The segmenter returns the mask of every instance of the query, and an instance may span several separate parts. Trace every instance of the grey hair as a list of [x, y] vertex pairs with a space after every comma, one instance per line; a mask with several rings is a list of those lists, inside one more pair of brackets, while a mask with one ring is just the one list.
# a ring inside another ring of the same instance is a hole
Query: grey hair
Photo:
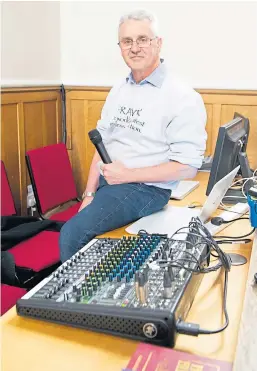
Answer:
[[155, 16], [151, 13], [145, 10], [134, 10], [121, 16], [119, 23], [119, 28], [121, 24], [122, 24], [127, 20], [137, 20], [141, 21], [142, 20], [146, 20], [150, 21], [152, 32], [153, 30], [154, 36], [159, 36], [158, 27], [158, 22]]

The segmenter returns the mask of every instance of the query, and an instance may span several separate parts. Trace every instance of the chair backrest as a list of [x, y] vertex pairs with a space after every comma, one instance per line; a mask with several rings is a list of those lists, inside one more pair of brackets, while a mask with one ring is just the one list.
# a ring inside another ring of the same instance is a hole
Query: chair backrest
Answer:
[[43, 214], [47, 211], [70, 200], [77, 198], [77, 193], [70, 162], [65, 144], [61, 143], [30, 150], [26, 154], [26, 160], [31, 181], [37, 205], [39, 212]]
[[1, 161], [1, 216], [8, 216], [16, 214], [16, 212], [14, 202], [11, 191], [6, 172], [4, 164], [2, 160]]

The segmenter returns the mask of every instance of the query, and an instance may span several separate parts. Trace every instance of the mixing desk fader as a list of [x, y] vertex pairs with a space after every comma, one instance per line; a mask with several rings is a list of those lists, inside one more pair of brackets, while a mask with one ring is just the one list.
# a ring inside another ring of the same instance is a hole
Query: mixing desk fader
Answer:
[[[120, 239], [94, 239], [71, 258], [63, 264], [52, 274], [27, 293], [22, 299], [17, 302], [17, 313], [22, 316], [27, 316], [43, 320], [61, 323], [136, 339], [150, 341], [156, 344], [173, 346], [175, 339], [175, 323], [179, 318], [185, 319], [202, 278], [202, 274], [192, 275], [190, 268], [194, 269], [198, 263], [205, 264], [204, 257], [206, 253], [206, 244], [198, 243], [196, 248], [184, 241], [177, 241], [171, 240], [164, 236], [143, 234], [138, 236], [128, 237], [124, 236]], [[187, 261], [187, 269], [176, 263]], [[162, 262], [171, 263], [165, 266]], [[195, 258], [190, 260], [190, 256]]]

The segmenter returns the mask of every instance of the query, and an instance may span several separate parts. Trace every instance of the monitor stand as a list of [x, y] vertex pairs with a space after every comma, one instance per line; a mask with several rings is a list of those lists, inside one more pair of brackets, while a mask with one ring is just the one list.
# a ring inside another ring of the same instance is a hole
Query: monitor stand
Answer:
[[230, 257], [232, 267], [233, 266], [236, 266], [243, 265], [247, 263], [247, 259], [242, 255], [235, 253], [230, 253], [226, 254]]
[[[224, 204], [228, 204], [245, 203], [247, 202], [247, 200], [244, 196], [241, 189], [236, 189], [230, 188], [227, 192], [225, 196], [222, 201]], [[240, 166], [240, 171], [243, 179], [244, 178], [250, 178], [254, 175], [253, 174], [250, 168], [249, 163], [246, 152], [241, 152], [238, 154], [238, 158]], [[244, 265], [247, 261], [247, 259], [242, 255], [235, 253], [231, 253], [227, 254], [229, 255], [231, 261], [231, 265], [233, 266]], [[246, 194], [249, 190], [253, 184], [253, 180], [248, 180], [244, 187], [244, 193]]]
[[247, 201], [247, 200], [244, 196], [241, 189], [234, 189], [232, 188], [228, 190], [223, 199], [222, 202], [225, 204], [233, 205], [239, 203], [246, 203]]
[[[228, 204], [245, 203], [247, 202], [247, 200], [244, 196], [241, 189], [236, 189], [230, 188], [227, 192], [222, 201], [224, 204]], [[244, 178], [248, 178], [252, 177], [253, 174], [250, 168], [249, 163], [246, 152], [240, 152], [238, 155], [238, 159], [240, 166], [240, 171], [243, 179]], [[253, 184], [253, 180], [250, 180], [245, 184], [244, 189], [245, 194], [246, 194]]]

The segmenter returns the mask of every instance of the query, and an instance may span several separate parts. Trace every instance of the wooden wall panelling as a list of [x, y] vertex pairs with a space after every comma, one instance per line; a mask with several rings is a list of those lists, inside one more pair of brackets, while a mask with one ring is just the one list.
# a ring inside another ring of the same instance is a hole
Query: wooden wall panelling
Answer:
[[28, 150], [51, 144], [60, 142], [62, 138], [61, 115], [61, 100], [59, 87], [29, 87], [27, 88], [7, 88], [2, 90], [2, 99], [1, 103], [2, 115], [1, 138], [2, 142], [1, 156], [5, 164], [10, 182], [12, 192], [14, 196], [17, 213], [25, 215], [27, 212], [27, 186], [30, 182], [25, 161], [25, 152]]
[[[88, 128], [87, 132], [95, 128], [96, 126], [97, 121], [101, 118], [101, 112], [104, 104], [104, 100], [99, 100], [97, 101], [89, 101], [88, 112], [88, 118], [89, 116], [88, 124]], [[86, 179], [87, 179], [91, 163], [95, 152], [95, 148], [92, 144], [87, 133], [86, 140], [87, 155], [86, 164]]]
[[103, 91], [79, 91], [73, 90], [66, 93], [66, 106], [67, 134], [67, 147], [69, 150], [69, 156], [72, 164], [77, 190], [80, 196], [84, 192], [90, 166], [94, 152], [94, 147], [88, 137], [88, 132], [92, 129], [96, 127], [97, 122], [101, 115], [101, 111], [105, 101], [107, 93]]
[[72, 155], [71, 157], [74, 176], [78, 193], [80, 196], [83, 193], [86, 181], [86, 177], [85, 168], [87, 152], [86, 145], [86, 137], [87, 133], [86, 131], [87, 127], [86, 123], [88, 120], [88, 100], [72, 100], [71, 105], [71, 111], [72, 123], [73, 123], [71, 132], [72, 144]]
[[212, 154], [214, 154], [216, 143], [219, 127], [225, 124], [233, 119], [235, 111], [249, 118], [250, 122], [250, 137], [248, 141], [247, 152], [250, 164], [252, 168], [257, 169], [257, 92], [254, 96], [247, 93], [249, 95], [237, 95], [236, 93], [232, 93], [230, 94], [202, 94], [205, 104], [212, 104], [214, 112], [212, 128], [211, 133], [211, 150]]
[[215, 148], [218, 135], [219, 127], [224, 123], [221, 123], [221, 104], [217, 103], [213, 103], [213, 121], [211, 129], [211, 132], [208, 133], [208, 137], [212, 138], [211, 139], [210, 143], [211, 151], [211, 155], [214, 155]]
[[[20, 205], [21, 191], [19, 181], [20, 175], [19, 142], [19, 133], [18, 129], [19, 125], [19, 114], [18, 103], [12, 103], [7, 105], [2, 106], [1, 115], [1, 158], [4, 162], [8, 178], [12, 192], [14, 196], [15, 205], [18, 213], [20, 211]], [[10, 156], [10, 150], [13, 153]]]
[[46, 145], [55, 144], [57, 141], [58, 143], [62, 141], [62, 137], [61, 116], [61, 112], [59, 112], [61, 104], [60, 101], [50, 100], [51, 101], [45, 100], [47, 101], [42, 102], [43, 118], [43, 144]]
[[221, 123], [227, 122], [232, 119], [235, 111], [249, 118], [250, 124], [250, 135], [248, 140], [247, 151], [249, 162], [252, 168], [255, 169], [257, 168], [257, 105], [255, 106], [228, 105], [222, 105], [221, 112]]
[[212, 139], [212, 135], [213, 117], [213, 106], [210, 104], [205, 104], [206, 111], [207, 115], [207, 123], [206, 123], [207, 139], [206, 147], [205, 156], [210, 156], [212, 152], [212, 145], [211, 147]]
[[18, 102], [19, 110], [19, 114], [18, 133], [19, 147], [18, 145], [19, 163], [19, 180], [20, 194], [20, 198], [18, 201], [18, 205], [19, 209], [18, 214], [25, 215], [27, 214], [27, 183], [28, 185], [27, 178], [27, 169], [25, 161], [25, 153], [26, 149], [25, 138], [25, 129], [24, 110], [24, 106], [22, 102]]
[[41, 102], [24, 102], [23, 105], [24, 114], [25, 132], [25, 143], [26, 151], [31, 149], [38, 148], [43, 146], [43, 111]]

